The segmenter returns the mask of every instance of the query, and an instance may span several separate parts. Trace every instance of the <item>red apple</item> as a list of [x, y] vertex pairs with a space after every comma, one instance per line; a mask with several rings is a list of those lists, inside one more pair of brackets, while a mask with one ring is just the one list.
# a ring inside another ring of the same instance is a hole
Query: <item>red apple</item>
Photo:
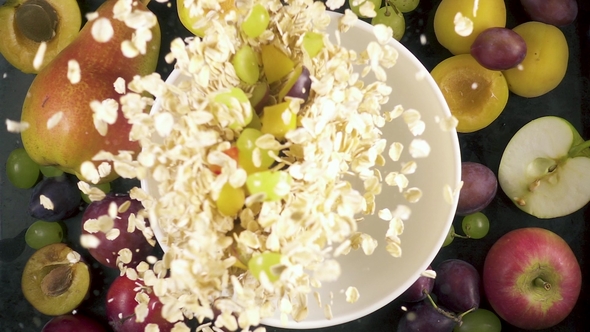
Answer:
[[569, 315], [575, 305], [580, 293], [582, 277], [579, 264], [569, 245], [558, 235], [548, 230], [534, 227], [529, 227], [511, 231], [500, 238], [490, 249], [485, 260], [483, 271], [483, 282], [485, 293], [489, 302], [497, 314], [510, 324], [525, 329], [544, 329], [556, 325]]

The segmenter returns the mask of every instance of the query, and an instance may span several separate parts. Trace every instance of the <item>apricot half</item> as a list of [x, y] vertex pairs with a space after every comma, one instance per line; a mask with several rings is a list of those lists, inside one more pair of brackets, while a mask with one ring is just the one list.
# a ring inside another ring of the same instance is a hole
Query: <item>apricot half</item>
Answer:
[[21, 285], [24, 297], [36, 309], [45, 315], [56, 316], [68, 313], [78, 307], [86, 297], [90, 288], [90, 271], [88, 265], [80, 260], [80, 255], [64, 243], [55, 243], [43, 247], [35, 252], [28, 260], [23, 271]]
[[[82, 16], [77, 0], [7, 0], [5, 4], [0, 7], [0, 52], [13, 66], [26, 73], [36, 73], [46, 65], [77, 36], [82, 24]], [[34, 66], [35, 57], [43, 42], [46, 46], [43, 59], [38, 66]]]
[[473, 132], [486, 127], [494, 121], [501, 113], [507, 104], [509, 93], [508, 86], [502, 72], [490, 70], [482, 66], [469, 54], [461, 54], [446, 59], [441, 62], [432, 70], [431, 74], [443, 94], [451, 112], [458, 120], [457, 131], [463, 133]]

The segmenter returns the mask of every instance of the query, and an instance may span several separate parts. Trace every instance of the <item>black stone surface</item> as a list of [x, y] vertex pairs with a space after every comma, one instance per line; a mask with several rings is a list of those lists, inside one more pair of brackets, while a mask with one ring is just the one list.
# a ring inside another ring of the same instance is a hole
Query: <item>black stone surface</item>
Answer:
[[[33, 253], [33, 249], [22, 245], [24, 239], [22, 232], [35, 220], [27, 214], [27, 206], [30, 190], [15, 189], [6, 178], [5, 161], [10, 151], [21, 146], [20, 135], [8, 133], [4, 127], [4, 119], [18, 120], [23, 99], [34, 76], [21, 73], [10, 65], [0, 56], [0, 116], [2, 123], [0, 130], [0, 255], [5, 261], [0, 261], [0, 332], [38, 332], [50, 318], [39, 313], [24, 299], [20, 289], [21, 272], [28, 257]], [[569, 120], [585, 138], [590, 138], [590, 2], [579, 0], [580, 12], [577, 21], [562, 29], [570, 47], [570, 59], [566, 77], [556, 89], [540, 97], [528, 99], [511, 94], [506, 108], [500, 117], [488, 127], [472, 134], [459, 134], [463, 160], [480, 162], [491, 168], [496, 174], [502, 153], [511, 136], [522, 126], [533, 119], [545, 115], [557, 115]], [[550, 229], [565, 239], [571, 246], [582, 267], [583, 277], [582, 293], [574, 310], [563, 322], [544, 332], [570, 331], [586, 331], [590, 326], [590, 318], [586, 309], [590, 304], [590, 264], [589, 260], [590, 228], [585, 224], [590, 218], [590, 209], [587, 207], [568, 216], [549, 220], [540, 220], [516, 209], [500, 189], [491, 204], [483, 211], [491, 220], [491, 230], [486, 238], [479, 240], [456, 239], [450, 246], [441, 249], [433, 265], [447, 258], [459, 258], [470, 262], [481, 272], [487, 250], [501, 236], [512, 229], [534, 226]], [[402, 43], [418, 57], [429, 70], [451, 54], [436, 42], [432, 24], [435, 9], [440, 0], [422, 0], [418, 9], [406, 15], [407, 29]], [[394, 331], [403, 312], [399, 301], [395, 301], [370, 315], [349, 323], [329, 328], [310, 330], [315, 332], [372, 331]], [[170, 8], [153, 0], [149, 7], [158, 14], [163, 34], [163, 46], [158, 71], [165, 78], [172, 69], [163, 60], [167, 45], [175, 36], [188, 36], [187, 32], [177, 20], [175, 7]], [[111, 270], [106, 270], [93, 263], [94, 279], [91, 295], [79, 310], [104, 319], [104, 298], [108, 285], [117, 273]], [[527, 20], [518, 0], [506, 0], [508, 11], [507, 27], [511, 28]], [[65, 221], [69, 231], [69, 244], [84, 255], [88, 255], [78, 244], [80, 215]], [[122, 191], [137, 183], [118, 180], [114, 183], [114, 191]], [[94, 9], [103, 1], [95, 0], [86, 0], [83, 9], [89, 11]], [[522, 331], [504, 322], [502, 331]], [[268, 332], [286, 332], [291, 330], [268, 327]], [[427, 39], [427, 45], [422, 45], [418, 39], [423, 34]], [[460, 219], [454, 221], [456, 229], [460, 229]], [[483, 299], [482, 307], [489, 308], [489, 304]], [[18, 248], [25, 248], [20, 254]], [[15, 237], [14, 241], [6, 240]]]

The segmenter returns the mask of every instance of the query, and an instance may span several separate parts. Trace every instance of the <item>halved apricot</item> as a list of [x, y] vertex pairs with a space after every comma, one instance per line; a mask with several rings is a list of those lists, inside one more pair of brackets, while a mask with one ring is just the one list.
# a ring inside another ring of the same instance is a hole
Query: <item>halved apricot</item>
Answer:
[[453, 116], [458, 119], [457, 131], [464, 133], [476, 131], [486, 127], [490, 124], [499, 116], [506, 106], [509, 94], [508, 86], [505, 78], [501, 72], [487, 69], [479, 64], [470, 54], [461, 54], [446, 59], [441, 62], [432, 70], [431, 74], [443, 94]]
[[[0, 52], [12, 65], [25, 73], [36, 73], [51, 61], [59, 53], [77, 37], [81, 27], [82, 19], [81, 12], [77, 0], [8, 0], [0, 9]], [[38, 68], [33, 65], [35, 57], [42, 43], [45, 43], [46, 47], [43, 60]]]

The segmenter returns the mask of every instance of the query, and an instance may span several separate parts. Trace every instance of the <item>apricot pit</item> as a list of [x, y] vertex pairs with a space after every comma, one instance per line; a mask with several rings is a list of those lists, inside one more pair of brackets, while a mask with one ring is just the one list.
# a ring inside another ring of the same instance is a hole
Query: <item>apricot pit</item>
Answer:
[[90, 288], [90, 273], [88, 265], [80, 260], [80, 255], [62, 242], [45, 246], [35, 252], [28, 260], [23, 271], [21, 285], [24, 297], [36, 309], [45, 315], [56, 316], [68, 313], [77, 308], [85, 298]]

